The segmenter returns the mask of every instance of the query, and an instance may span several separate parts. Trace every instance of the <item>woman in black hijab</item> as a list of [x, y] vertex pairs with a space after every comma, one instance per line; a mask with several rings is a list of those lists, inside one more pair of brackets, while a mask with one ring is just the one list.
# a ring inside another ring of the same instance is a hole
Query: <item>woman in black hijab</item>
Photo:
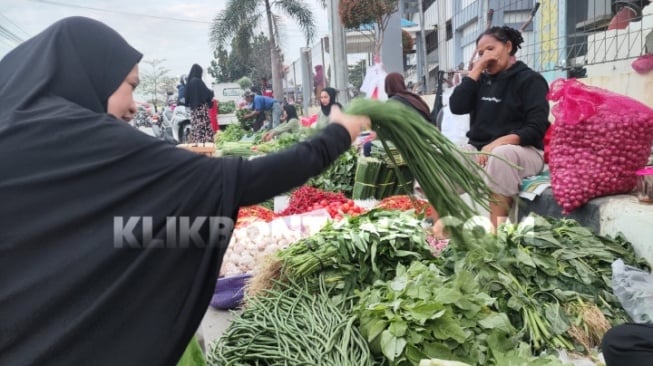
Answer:
[[327, 87], [322, 89], [320, 96], [320, 103], [322, 114], [327, 117], [330, 115], [331, 106], [336, 105], [341, 108], [342, 108], [341, 104], [336, 101], [337, 90], [331, 87]]
[[405, 80], [403, 75], [396, 72], [392, 72], [387, 75], [385, 79], [385, 90], [389, 99], [397, 101], [417, 111], [426, 121], [431, 122], [431, 113], [428, 106], [420, 96], [408, 90], [405, 84]]
[[136, 112], [132, 94], [138, 82], [138, 63], [143, 56], [110, 27], [88, 18], [76, 17], [63, 19], [15, 48], [0, 61], [0, 274], [0, 365], [175, 365], [205, 315], [239, 207], [260, 202], [304, 183], [309, 177], [319, 174], [350, 146], [357, 133], [369, 120], [332, 111], [333, 122], [314, 138], [278, 153], [250, 161], [237, 158], [210, 158], [175, 147], [140, 132], [125, 123]]
[[214, 133], [211, 127], [211, 123], [209, 115], [209, 110], [215, 93], [206, 86], [202, 79], [203, 70], [199, 64], [193, 64], [189, 73], [186, 90], [186, 104], [190, 109], [191, 130], [190, 143], [204, 143], [208, 142], [213, 143], [214, 139]]
[[320, 104], [321, 110], [316, 121], [315, 126], [318, 130], [324, 128], [328, 124], [332, 106], [337, 106], [338, 108], [342, 108], [342, 105], [336, 101], [337, 90], [331, 87], [327, 87], [322, 89], [320, 93]]

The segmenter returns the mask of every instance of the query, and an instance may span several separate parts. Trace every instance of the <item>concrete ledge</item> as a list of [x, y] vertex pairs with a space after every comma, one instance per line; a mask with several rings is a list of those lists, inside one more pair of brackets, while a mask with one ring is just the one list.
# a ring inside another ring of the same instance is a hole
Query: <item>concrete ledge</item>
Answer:
[[562, 209], [555, 200], [550, 187], [533, 201], [521, 200], [517, 208], [517, 218], [520, 220], [532, 212], [545, 216], [560, 218], [565, 217], [577, 220], [580, 224], [589, 228], [601, 235], [607, 235], [613, 237], [620, 233], [632, 243], [637, 253], [646, 259], [653, 266], [653, 204], [642, 203], [633, 195], [620, 195], [608, 196], [595, 199], [568, 215], [562, 215]]

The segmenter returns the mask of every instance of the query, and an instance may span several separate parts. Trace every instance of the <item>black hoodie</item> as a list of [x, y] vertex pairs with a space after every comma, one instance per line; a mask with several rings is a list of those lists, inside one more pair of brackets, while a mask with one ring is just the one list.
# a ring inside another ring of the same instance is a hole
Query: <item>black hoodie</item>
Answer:
[[452, 114], [470, 114], [470, 129], [467, 135], [470, 144], [480, 150], [486, 145], [498, 138], [510, 134], [517, 134], [520, 138], [520, 146], [533, 146], [539, 149], [543, 149], [543, 138], [550, 124], [548, 120], [549, 112], [549, 104], [546, 98], [548, 91], [548, 84], [542, 76], [528, 67], [522, 62], [518, 61], [511, 67], [505, 71], [496, 75], [482, 74], [478, 81], [465, 77], [450, 97], [449, 104]]

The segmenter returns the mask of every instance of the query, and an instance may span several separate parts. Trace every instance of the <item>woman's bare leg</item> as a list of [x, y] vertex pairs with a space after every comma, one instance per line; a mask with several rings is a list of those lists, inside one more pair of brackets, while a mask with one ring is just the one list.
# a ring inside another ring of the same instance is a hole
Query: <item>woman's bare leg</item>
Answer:
[[491, 193], [490, 210], [490, 219], [495, 231], [499, 225], [507, 221], [511, 205], [512, 205], [512, 198], [510, 197], [501, 195], [496, 193]]

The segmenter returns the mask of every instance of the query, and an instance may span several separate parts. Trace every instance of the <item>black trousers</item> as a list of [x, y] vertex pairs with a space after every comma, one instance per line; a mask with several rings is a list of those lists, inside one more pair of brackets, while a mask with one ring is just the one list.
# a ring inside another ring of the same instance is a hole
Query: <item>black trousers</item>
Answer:
[[605, 335], [602, 341], [602, 351], [607, 366], [649, 366], [653, 365], [653, 324], [622, 324], [610, 329]]
[[256, 115], [256, 118], [252, 128], [254, 132], [258, 132], [262, 127], [266, 117], [264, 111], [262, 111]]

